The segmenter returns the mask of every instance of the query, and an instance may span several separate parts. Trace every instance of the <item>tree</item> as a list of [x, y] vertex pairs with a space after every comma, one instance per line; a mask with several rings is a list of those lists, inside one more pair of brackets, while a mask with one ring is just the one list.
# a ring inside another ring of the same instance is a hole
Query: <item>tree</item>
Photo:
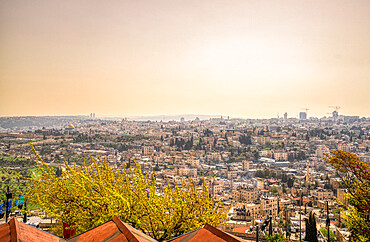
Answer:
[[275, 233], [276, 234], [267, 237], [268, 242], [281, 242], [285, 241], [283, 234]]
[[286, 186], [283, 182], [282, 187], [282, 193], [285, 194], [286, 192], [286, 190], [285, 186]]
[[108, 162], [100, 159], [96, 162], [91, 156], [91, 162], [82, 167], [76, 166], [71, 166], [65, 161], [66, 169], [61, 176], [57, 177], [54, 169], [43, 162], [31, 144], [33, 150], [39, 161], [37, 165], [42, 175], [42, 178], [30, 178], [30, 187], [26, 194], [26, 198], [39, 206], [50, 216], [62, 222], [73, 225], [78, 234], [111, 220], [115, 214], [123, 221], [144, 232], [155, 239], [162, 241], [182, 234], [200, 227], [206, 223], [217, 225], [223, 223], [228, 211], [227, 207], [223, 208], [217, 203], [212, 200], [205, 185], [202, 191], [197, 191], [195, 184], [191, 180], [187, 185], [184, 181], [180, 186], [171, 187], [168, 183], [159, 194], [156, 184], [155, 173], [144, 175], [138, 164], [127, 172], [115, 170], [109, 166]]
[[[334, 234], [330, 229], [329, 232], [330, 230], [330, 235], [329, 239], [330, 238], [328, 242], [335, 242], [337, 241]], [[328, 230], [325, 228], [321, 228], [320, 230], [322, 233], [324, 237], [328, 238]]]
[[262, 170], [257, 170], [255, 173], [255, 177], [257, 177], [264, 178], [264, 174]]
[[343, 217], [346, 222], [346, 226], [351, 230], [351, 240], [356, 241], [370, 241], [370, 166], [360, 160], [358, 156], [351, 153], [338, 150], [334, 150], [331, 155], [327, 154], [325, 160], [327, 162], [331, 164], [337, 171], [348, 191], [346, 194], [346, 198], [349, 205], [351, 205], [347, 214]]
[[308, 219], [305, 219], [306, 225], [306, 235], [304, 240], [306, 241], [313, 242], [318, 242], [317, 233], [316, 221], [315, 216], [311, 211]]
[[333, 186], [331, 184], [327, 183], [324, 184], [324, 189], [333, 190]]
[[269, 193], [270, 191], [273, 195], [278, 193], [278, 188], [275, 186], [271, 186], [269, 189]]
[[260, 157], [259, 152], [257, 151], [253, 151], [253, 156], [255, 160], [258, 160]]
[[285, 183], [286, 181], [287, 183], [288, 176], [284, 173], [282, 173], [281, 180], [281, 182]]
[[239, 142], [242, 144], [249, 145], [253, 144], [252, 143], [251, 137], [248, 135], [249, 136], [243, 135], [242, 134], [239, 138]]
[[289, 188], [293, 187], [294, 183], [294, 180], [290, 177], [289, 177], [287, 183], [287, 185]]

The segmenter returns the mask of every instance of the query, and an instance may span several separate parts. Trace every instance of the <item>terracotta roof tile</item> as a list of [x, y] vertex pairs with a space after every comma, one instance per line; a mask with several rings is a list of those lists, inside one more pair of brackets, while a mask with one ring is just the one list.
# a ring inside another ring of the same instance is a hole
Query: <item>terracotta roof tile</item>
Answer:
[[6, 224], [0, 225], [0, 241], [10, 241], [10, 228], [9, 223], [4, 223]]
[[[19, 222], [14, 218], [9, 222], [0, 226], [0, 241], [5, 241], [16, 242], [20, 241], [35, 242], [66, 242], [64, 241], [73, 242], [98, 242], [103, 241], [116, 242], [120, 241], [125, 242], [152, 242], [157, 241], [146, 235], [140, 231], [121, 221], [116, 215], [112, 220], [95, 228], [73, 237], [67, 240], [57, 237], [28, 225]], [[222, 231], [208, 224], [207, 223], [204, 227], [180, 236], [169, 241], [182, 242], [192, 241], [213, 242], [221, 242], [225, 241], [236, 242], [244, 241], [242, 239]]]
[[198, 241], [205, 242], [222, 242], [226, 241], [231, 242], [237, 242], [244, 241], [244, 240], [222, 231], [208, 224], [207, 224], [202, 228], [198, 229], [188, 233], [180, 236], [169, 241], [176, 242], [194, 242]]
[[246, 230], [250, 230], [250, 226], [245, 226], [241, 227], [238, 227], [233, 229], [233, 232], [246, 233]]
[[37, 242], [53, 242], [65, 241], [65, 240], [33, 227], [20, 222], [14, 218], [7, 223], [2, 225], [0, 225], [0, 241], [9, 241], [14, 242], [18, 241]]
[[69, 242], [90, 242], [106, 241], [113, 242], [111, 241], [136, 242], [152, 242], [157, 241], [152, 238], [146, 235], [140, 231], [135, 229], [129, 225], [123, 222], [116, 216], [115, 216], [112, 221], [109, 221], [97, 227], [87, 231], [79, 235], [73, 237], [67, 240]]

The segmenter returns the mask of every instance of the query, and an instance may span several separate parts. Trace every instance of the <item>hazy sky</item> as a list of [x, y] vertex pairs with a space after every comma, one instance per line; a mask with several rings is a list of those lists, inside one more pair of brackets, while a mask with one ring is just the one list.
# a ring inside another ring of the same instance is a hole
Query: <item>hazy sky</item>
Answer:
[[295, 1], [229, 0], [135, 0], [131, 1], [115, 0], [104, 1], [98, 0], [33, 0], [0, 0], [0, 116], [21, 115], [67, 115], [95, 113], [99, 115], [118, 115], [122, 116], [164, 114], [221, 114], [236, 117], [274, 117], [285, 112], [291, 117], [296, 117], [303, 108], [310, 108], [309, 115], [323, 116], [332, 111], [328, 106], [341, 105], [340, 113], [351, 115], [370, 116], [370, 1], [350, 0]]

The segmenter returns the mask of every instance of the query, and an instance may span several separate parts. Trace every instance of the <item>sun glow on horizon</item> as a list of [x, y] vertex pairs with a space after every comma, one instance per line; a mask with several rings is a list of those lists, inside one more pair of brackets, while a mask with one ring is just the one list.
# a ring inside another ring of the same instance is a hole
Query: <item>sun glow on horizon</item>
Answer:
[[0, 11], [0, 31], [3, 37], [0, 41], [0, 90], [0, 115], [80, 114], [93, 112], [108, 115], [118, 114], [122, 115], [173, 114], [190, 113], [221, 114], [237, 116], [269, 117], [285, 112], [297, 114], [301, 111], [298, 107], [309, 107], [312, 115], [327, 115], [329, 105], [340, 105], [348, 114], [368, 116], [370, 77], [369, 60], [370, 56], [369, 1], [318, 1], [302, 2], [233, 0], [229, 2], [199, 1], [179, 1], [114, 2], [104, 3], [93, 0], [88, 3], [81, 1], [68, 2], [42, 1], [38, 4], [15, 1], [2, 1]]

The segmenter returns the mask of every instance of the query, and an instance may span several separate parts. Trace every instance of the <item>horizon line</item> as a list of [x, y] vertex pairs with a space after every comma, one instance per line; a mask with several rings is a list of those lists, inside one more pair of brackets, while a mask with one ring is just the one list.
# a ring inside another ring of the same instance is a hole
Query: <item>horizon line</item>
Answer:
[[[279, 115], [279, 117], [249, 117], [243, 116], [245, 117], [227, 115], [213, 114], [160, 114], [138, 115], [121, 115], [99, 114], [93, 113], [96, 115], [95, 119], [102, 118], [126, 118], [130, 119], [137, 118], [145, 118], [162, 117], [166, 118], [171, 117], [177, 117], [181, 118], [182, 115], [185, 118], [190, 116], [197, 117], [217, 118], [218, 117], [226, 119], [255, 119], [284, 119], [283, 115]], [[35, 117], [89, 117], [91, 113], [89, 114], [66, 114], [44, 115], [0, 115], [0, 118]], [[370, 118], [370, 116], [350, 115], [343, 114], [339, 114], [339, 116], [357, 116], [360, 118]], [[310, 116], [305, 120], [309, 120], [311, 118], [329, 118], [333, 116], [324, 116], [320, 117], [316, 116]], [[286, 119], [299, 119], [298, 115], [296, 116], [291, 116]]]

